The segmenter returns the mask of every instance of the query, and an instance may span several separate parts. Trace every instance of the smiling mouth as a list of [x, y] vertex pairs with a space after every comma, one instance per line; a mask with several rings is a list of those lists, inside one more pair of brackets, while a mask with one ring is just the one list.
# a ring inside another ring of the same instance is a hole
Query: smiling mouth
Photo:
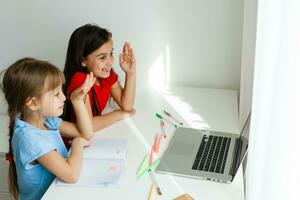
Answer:
[[107, 72], [108, 72], [112, 69], [102, 69], [102, 71]]

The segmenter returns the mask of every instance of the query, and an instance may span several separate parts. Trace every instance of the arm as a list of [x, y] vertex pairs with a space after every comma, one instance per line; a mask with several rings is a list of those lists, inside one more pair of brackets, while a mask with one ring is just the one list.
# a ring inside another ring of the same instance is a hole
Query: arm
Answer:
[[123, 110], [127, 111], [131, 111], [133, 108], [134, 100], [135, 96], [136, 76], [136, 63], [134, 54], [133, 50], [128, 42], [126, 42], [123, 47], [123, 51], [121, 55], [120, 53], [119, 59], [120, 65], [122, 69], [125, 73], [125, 81], [124, 90], [118, 81], [112, 86], [111, 92], [112, 96], [117, 103]]
[[38, 162], [63, 181], [67, 183], [74, 183], [78, 180], [80, 173], [82, 162], [82, 157], [83, 147], [90, 145], [89, 141], [81, 137], [76, 137], [72, 142], [72, 147], [71, 145], [72, 150], [70, 155], [66, 161], [60, 154], [55, 151], [54, 150], [38, 158]]
[[89, 114], [89, 116], [92, 120], [93, 127], [93, 131], [97, 131], [105, 128], [118, 121], [131, 116], [135, 113], [135, 110], [133, 109], [129, 112], [122, 110], [116, 110], [106, 114], [99, 116], [93, 116], [92, 113], [89, 96], [87, 96], [85, 105], [87, 110]]
[[88, 97], [87, 93], [93, 85], [95, 81], [95, 79], [92, 73], [91, 73], [87, 75], [85, 80], [83, 84], [72, 92], [70, 96], [76, 116], [77, 120], [77, 123], [75, 124], [68, 122], [62, 122], [62, 123], [59, 130], [62, 134], [63, 135], [69, 137], [74, 137], [81, 136], [87, 139], [91, 139], [94, 135], [93, 127], [91, 121], [92, 121], [89, 112], [86, 108], [84, 100]]
[[93, 127], [94, 131], [97, 131], [107, 127], [116, 122], [125, 118], [132, 116], [135, 112], [135, 110], [132, 110], [129, 112], [121, 110], [115, 110], [115, 111], [99, 116], [94, 116], [92, 121], [93, 123]]

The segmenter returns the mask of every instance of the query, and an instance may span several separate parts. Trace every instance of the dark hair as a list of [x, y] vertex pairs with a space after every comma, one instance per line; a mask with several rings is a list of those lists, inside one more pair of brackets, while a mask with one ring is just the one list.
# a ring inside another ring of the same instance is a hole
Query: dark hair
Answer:
[[[72, 34], [69, 41], [66, 57], [66, 60], [64, 68], [64, 74], [66, 79], [66, 83], [63, 87], [65, 94], [70, 83], [72, 76], [77, 72], [88, 73], [87, 68], [82, 66], [83, 59], [109, 41], [112, 35], [109, 31], [96, 25], [92, 24], [86, 24], [76, 29]], [[93, 87], [91, 90], [93, 98], [93, 102], [92, 109], [93, 113], [97, 115], [101, 115], [101, 110], [98, 110], [97, 101], [94, 89]], [[72, 108], [70, 101], [66, 101], [66, 105], [64, 114], [63, 118], [67, 120], [69, 113]]]
[[[45, 92], [52, 90], [64, 83], [64, 76], [62, 72], [58, 68], [51, 64], [45, 61], [38, 60], [31, 58], [22, 58], [0, 73], [3, 77], [1, 88], [8, 105], [8, 114], [10, 118], [9, 129], [9, 154], [12, 155], [13, 154], [12, 143], [12, 137], [13, 137], [15, 121], [17, 117], [23, 118], [24, 109], [26, 102], [29, 98], [34, 97], [40, 98]], [[18, 198], [19, 188], [17, 182], [16, 166], [15, 165], [14, 159], [11, 159], [9, 167], [9, 189], [12, 196], [16, 199]]]

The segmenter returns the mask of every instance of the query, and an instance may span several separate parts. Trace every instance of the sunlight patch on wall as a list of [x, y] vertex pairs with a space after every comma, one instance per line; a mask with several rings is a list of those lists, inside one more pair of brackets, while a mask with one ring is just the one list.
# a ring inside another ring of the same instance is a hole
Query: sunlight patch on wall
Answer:
[[168, 88], [169, 87], [170, 79], [170, 50], [169, 45], [166, 45], [165, 52], [158, 55], [158, 56], [156, 59], [150, 67], [148, 71], [148, 82], [150, 86], [159, 91], [162, 91]]

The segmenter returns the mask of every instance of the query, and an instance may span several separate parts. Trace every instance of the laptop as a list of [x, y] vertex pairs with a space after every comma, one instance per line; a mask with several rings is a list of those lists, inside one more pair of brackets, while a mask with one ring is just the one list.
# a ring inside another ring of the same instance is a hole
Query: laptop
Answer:
[[239, 135], [227, 133], [181, 127], [177, 128], [156, 169], [156, 172], [161, 173], [176, 175], [194, 178], [198, 178], [220, 182], [228, 183], [232, 181], [247, 152], [249, 133], [251, 113], [250, 113]]

